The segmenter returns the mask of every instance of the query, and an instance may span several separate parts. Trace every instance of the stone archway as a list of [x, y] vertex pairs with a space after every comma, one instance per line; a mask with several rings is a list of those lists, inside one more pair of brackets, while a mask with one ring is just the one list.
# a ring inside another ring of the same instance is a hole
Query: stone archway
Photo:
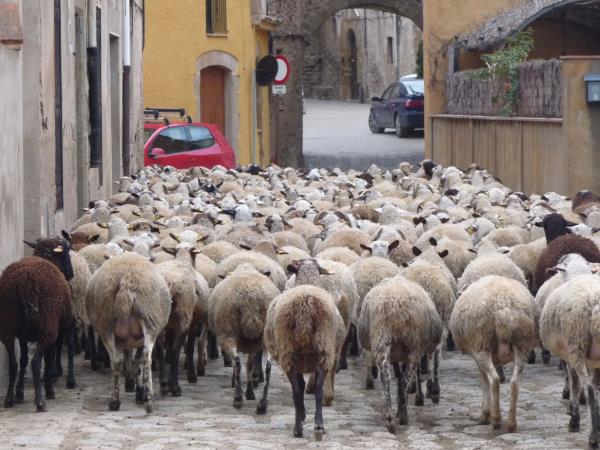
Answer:
[[238, 110], [237, 95], [240, 84], [240, 78], [237, 73], [238, 67], [238, 60], [233, 56], [228, 53], [219, 51], [210, 51], [201, 55], [196, 62], [195, 85], [195, 91], [196, 115], [195, 120], [200, 121], [202, 116], [202, 101], [201, 97], [202, 75], [203, 70], [213, 67], [224, 69], [224, 106], [225, 136], [236, 153], [236, 158], [239, 158], [239, 151], [240, 115]]
[[276, 149], [277, 158], [275, 162], [283, 166], [303, 167], [304, 163], [302, 152], [303, 128], [302, 120], [303, 112], [302, 76], [304, 68], [304, 54], [306, 47], [323, 22], [331, 17], [338, 11], [351, 8], [365, 8], [391, 12], [411, 19], [418, 27], [422, 28], [423, 20], [422, 0], [304, 0], [300, 1], [280, 0], [268, 0], [269, 13], [282, 21], [273, 35], [273, 50], [275, 54], [282, 54], [286, 56], [291, 65], [291, 74], [287, 87], [287, 94], [272, 99], [271, 108], [272, 113], [271, 143]]

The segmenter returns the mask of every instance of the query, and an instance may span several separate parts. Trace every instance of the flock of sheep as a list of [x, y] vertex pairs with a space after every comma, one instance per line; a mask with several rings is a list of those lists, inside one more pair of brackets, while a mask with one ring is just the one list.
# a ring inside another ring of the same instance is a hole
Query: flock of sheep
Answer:
[[[599, 240], [593, 235], [600, 226], [600, 198], [587, 190], [570, 199], [556, 193], [529, 196], [511, 190], [487, 172], [474, 165], [464, 171], [424, 161], [415, 173], [407, 162], [390, 171], [373, 166], [364, 172], [316, 169], [309, 172], [288, 168], [250, 166], [241, 170], [195, 168], [182, 172], [169, 167], [150, 167], [119, 181], [119, 192], [106, 201], [94, 201], [68, 234], [31, 243], [35, 254], [7, 267], [0, 278], [0, 338], [9, 352], [9, 383], [5, 407], [24, 400], [24, 375], [28, 360], [28, 342], [37, 342], [31, 361], [37, 410], [45, 411], [45, 398], [53, 398], [54, 378], [62, 374], [61, 349], [65, 342], [68, 350], [67, 388], [76, 387], [72, 359], [82, 345], [93, 369], [110, 360], [112, 383], [109, 410], [120, 408], [119, 379], [124, 372], [126, 389], [151, 413], [154, 396], [152, 369], [158, 367], [161, 393], [180, 396], [179, 369], [182, 348], [185, 354], [183, 367], [190, 383], [205, 373], [206, 357], [219, 358], [219, 346], [226, 365], [232, 365], [233, 406], [256, 398], [254, 389], [264, 383], [255, 412], [267, 412], [271, 361], [276, 361], [291, 383], [296, 414], [293, 436], [302, 437], [305, 417], [304, 393], [314, 393], [316, 404], [314, 434], [320, 440], [324, 432], [322, 406], [333, 403], [336, 371], [347, 368], [346, 354], [363, 355], [366, 389], [374, 388], [374, 379], [381, 378], [384, 395], [384, 422], [389, 431], [408, 423], [408, 393], [415, 393], [415, 405], [440, 401], [439, 365], [443, 364], [442, 345], [456, 346], [474, 359], [479, 370], [483, 399], [480, 423], [500, 427], [499, 385], [504, 377], [503, 366], [513, 363], [507, 431], [517, 431], [516, 409], [520, 377], [527, 362], [536, 362], [535, 346], [541, 345], [543, 362], [553, 353], [564, 361], [566, 385], [562, 397], [570, 399], [570, 431], [580, 430], [579, 402], [588, 402], [591, 418], [590, 446], [599, 446], [600, 312]], [[242, 384], [241, 354], [247, 355], [245, 393]], [[397, 412], [393, 412], [391, 382], [397, 381]], [[17, 339], [22, 351], [18, 365], [15, 347]]]

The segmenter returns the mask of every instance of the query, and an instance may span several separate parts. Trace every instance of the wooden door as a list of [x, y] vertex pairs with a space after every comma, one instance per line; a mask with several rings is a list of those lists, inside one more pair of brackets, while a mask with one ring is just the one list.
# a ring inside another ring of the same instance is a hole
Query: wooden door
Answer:
[[217, 124], [224, 135], [226, 133], [225, 122], [225, 69], [215, 66], [211, 66], [201, 70], [201, 85], [200, 89], [201, 105], [201, 121], [216, 124]]

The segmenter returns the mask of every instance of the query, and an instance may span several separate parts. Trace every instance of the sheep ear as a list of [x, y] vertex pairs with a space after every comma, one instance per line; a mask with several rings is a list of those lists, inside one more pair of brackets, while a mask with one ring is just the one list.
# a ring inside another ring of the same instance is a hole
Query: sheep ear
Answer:
[[408, 268], [409, 266], [409, 264], [405, 262], [403, 264], [402, 262], [402, 267], [404, 268]]
[[297, 274], [298, 272], [298, 266], [296, 261], [295, 263], [289, 264], [287, 267], [287, 271], [291, 273]]
[[334, 273], [329, 271], [326, 269], [320, 266], [318, 266], [319, 274], [322, 275], [334, 275]]
[[61, 234], [66, 240], [70, 242], [72, 241], [71, 236], [67, 231], [63, 230], [62, 229]]
[[141, 215], [141, 213], [137, 211], [133, 211], [132, 214], [135, 216], [140, 217]]
[[276, 254], [282, 255], [286, 255], [290, 253], [286, 251], [281, 249], [277, 249], [276, 252]]
[[364, 244], [360, 244], [360, 246], [363, 250], [370, 251], [368, 252], [372, 253], [372, 248]]
[[549, 275], [553, 275], [552, 276], [560, 272], [564, 272], [565, 270], [564, 266], [560, 265], [558, 265], [551, 268], [546, 269], [546, 273]]
[[208, 239], [209, 236], [207, 235], [203, 236], [199, 236], [197, 239], [198, 244], [199, 242], [203, 242]]
[[107, 229], [109, 228], [109, 224], [105, 223], [97, 223], [97, 226], [101, 227], [99, 228]]
[[88, 204], [88, 208], [91, 209], [95, 208], [95, 203], [94, 201], [90, 201]]
[[449, 253], [447, 249], [443, 251], [438, 253], [438, 255], [442, 258], [443, 258], [447, 257]]
[[169, 233], [169, 236], [173, 239], [179, 243], [181, 242], [180, 237], [173, 233]]
[[472, 216], [474, 218], [480, 218], [481, 216], [481, 215], [477, 213], [473, 213]]
[[244, 244], [239, 244], [239, 247], [245, 250], [248, 250], [249, 251], [253, 249], [251, 247]]
[[413, 254], [416, 256], [420, 256], [422, 253], [422, 252], [418, 247], [414, 246], [412, 249]]
[[388, 245], [388, 253], [392, 251], [399, 246], [400, 242], [399, 240], [396, 240], [394, 241]]
[[163, 248], [164, 251], [174, 256], [176, 256], [177, 250], [174, 248]]
[[420, 217], [414, 217], [413, 220], [414, 225], [417, 226], [421, 223]]
[[535, 226], [543, 228], [544, 226], [544, 222], [542, 221], [536, 221], [538, 222], [534, 222], [534, 224]]
[[263, 214], [259, 212], [253, 212], [252, 215], [255, 218], [260, 218], [264, 217], [264, 214]]
[[128, 245], [132, 247], [136, 246], [135, 245], [135, 243], [128, 239], [124, 239], [123, 242]]
[[568, 227], [578, 226], [576, 225], [578, 224], [569, 221], [565, 221], [565, 225]]
[[87, 239], [87, 241], [88, 243], [92, 243], [97, 241], [100, 237], [98, 234], [94, 234], [96, 235], [90, 236]]
[[473, 248], [469, 248], [468, 251], [472, 253], [477, 254], [477, 250]]
[[438, 244], [437, 240], [433, 237], [432, 236], [429, 240], [430, 244], [433, 246], [437, 246]]
[[265, 275], [263, 276], [270, 277], [271, 273], [270, 271], [266, 271], [261, 274]]
[[161, 230], [159, 228], [154, 226], [150, 226], [151, 233], [152, 232], [157, 233]]
[[37, 245], [37, 243], [33, 243], [25, 240], [23, 240], [24, 243], [30, 247], [34, 249], [36, 249]]

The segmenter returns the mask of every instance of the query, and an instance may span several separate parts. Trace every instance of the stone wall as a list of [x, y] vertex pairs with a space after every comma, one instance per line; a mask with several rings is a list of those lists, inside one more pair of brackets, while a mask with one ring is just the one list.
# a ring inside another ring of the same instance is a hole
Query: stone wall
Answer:
[[[358, 99], [366, 102], [371, 96], [380, 95], [386, 87], [401, 76], [414, 72], [416, 65], [416, 55], [421, 38], [421, 33], [417, 26], [410, 20], [391, 13], [366, 9], [347, 9], [337, 13], [322, 25], [306, 49], [303, 78], [304, 93], [306, 97], [341, 100]], [[352, 64], [350, 35], [353, 35], [356, 43], [357, 89], [352, 89]], [[392, 38], [392, 61], [389, 54], [388, 42]]]

